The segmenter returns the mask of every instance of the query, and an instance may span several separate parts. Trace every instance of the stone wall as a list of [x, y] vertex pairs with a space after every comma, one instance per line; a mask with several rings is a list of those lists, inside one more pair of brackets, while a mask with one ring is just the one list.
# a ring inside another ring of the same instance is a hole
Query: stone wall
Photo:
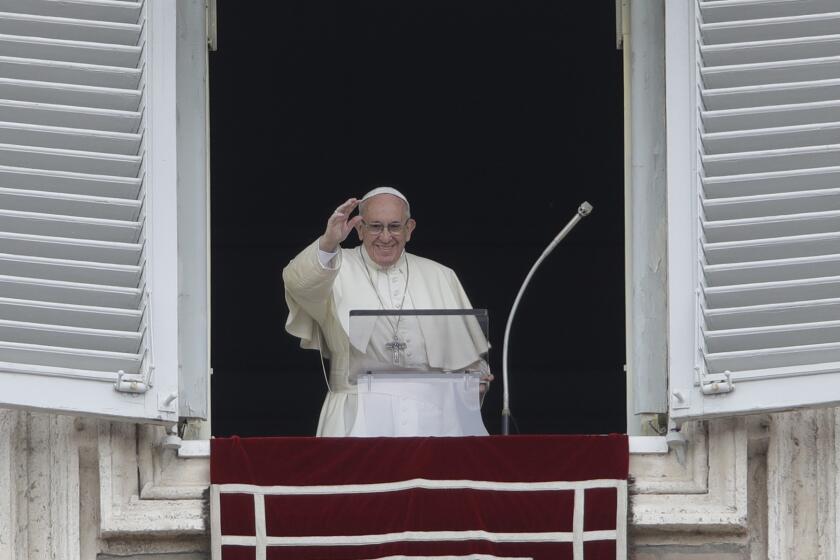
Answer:
[[58, 559], [73, 560], [144, 554], [181, 553], [188, 556], [174, 556], [185, 560], [205, 556], [208, 549], [206, 530], [206, 488], [209, 477], [208, 459], [179, 459], [174, 451], [160, 447], [164, 433], [161, 428], [0, 409], [0, 560]]
[[[835, 436], [840, 428], [838, 409], [820, 409], [688, 424], [682, 430], [686, 443], [683, 453], [635, 454], [630, 458], [633, 479], [630, 515], [630, 557], [639, 560], [836, 560], [839, 534], [837, 472], [840, 444]], [[164, 435], [162, 428], [0, 409], [0, 560], [142, 558], [146, 560], [196, 560], [208, 557], [206, 489], [210, 477], [207, 457], [184, 458], [161, 445]]]

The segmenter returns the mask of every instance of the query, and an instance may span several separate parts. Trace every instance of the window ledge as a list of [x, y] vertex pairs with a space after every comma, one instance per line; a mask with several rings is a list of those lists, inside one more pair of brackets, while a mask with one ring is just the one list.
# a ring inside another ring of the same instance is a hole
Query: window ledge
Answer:
[[665, 436], [629, 436], [629, 452], [632, 454], [668, 454], [669, 450]]
[[183, 440], [177, 452], [178, 457], [183, 459], [202, 458], [210, 458], [210, 440]]
[[[631, 454], [667, 454], [669, 450], [665, 437], [657, 436], [629, 436], [629, 450]], [[183, 440], [178, 451], [178, 457], [183, 459], [200, 458], [209, 458], [210, 454], [210, 440]]]

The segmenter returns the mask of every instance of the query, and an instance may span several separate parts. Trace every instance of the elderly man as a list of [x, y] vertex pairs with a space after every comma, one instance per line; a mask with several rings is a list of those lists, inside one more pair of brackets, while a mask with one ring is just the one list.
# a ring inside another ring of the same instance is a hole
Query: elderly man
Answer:
[[[483, 372], [486, 382], [492, 379], [485, 362], [477, 357], [488, 348], [481, 336], [454, 342], [451, 333], [436, 336], [429, 327], [424, 329], [419, 317], [403, 315], [389, 322], [379, 321], [364, 340], [351, 342], [350, 310], [470, 309], [471, 305], [455, 273], [450, 269], [433, 261], [407, 253], [404, 249], [416, 227], [416, 221], [410, 217], [410, 206], [404, 194], [390, 187], [379, 187], [369, 192], [361, 199], [351, 198], [339, 206], [329, 218], [323, 235], [297, 255], [283, 271], [286, 301], [290, 311], [286, 324], [289, 333], [300, 338], [302, 348], [318, 349], [330, 358], [329, 389], [320, 416], [317, 433], [321, 436], [343, 436], [351, 434], [356, 415], [356, 382], [349, 373], [351, 353], [381, 359], [392, 350], [408, 368], [448, 371], [468, 367]], [[355, 228], [362, 245], [352, 248], [341, 248], [341, 244]], [[358, 205], [359, 215], [350, 217]]]

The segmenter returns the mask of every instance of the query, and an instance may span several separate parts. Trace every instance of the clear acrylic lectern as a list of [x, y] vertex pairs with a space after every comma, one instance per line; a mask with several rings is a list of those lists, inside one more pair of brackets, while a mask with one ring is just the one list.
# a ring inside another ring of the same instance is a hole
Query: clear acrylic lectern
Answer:
[[489, 373], [488, 317], [486, 310], [459, 310], [351, 310], [349, 319], [350, 353], [348, 379], [357, 386], [358, 400], [351, 436], [450, 436], [487, 435], [480, 413], [482, 377]]

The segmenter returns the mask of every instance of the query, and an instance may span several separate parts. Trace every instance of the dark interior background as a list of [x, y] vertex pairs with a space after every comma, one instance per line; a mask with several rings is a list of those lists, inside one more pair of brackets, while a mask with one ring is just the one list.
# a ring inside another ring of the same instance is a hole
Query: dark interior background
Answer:
[[220, 1], [218, 7], [219, 50], [211, 54], [212, 254], [212, 425], [215, 436], [313, 435], [325, 389], [317, 352], [303, 351], [283, 327], [287, 315], [280, 272], [291, 258], [323, 232], [325, 220], [339, 203], [381, 184], [395, 185], [409, 197], [418, 225], [408, 250], [455, 268], [474, 306], [490, 310], [491, 365], [498, 378], [484, 404], [484, 419], [492, 434], [500, 431], [502, 335], [512, 302], [529, 268], [585, 199], [596, 207], [540, 268], [523, 299], [511, 336], [511, 405], [520, 433], [605, 433], [625, 430], [621, 51], [615, 49], [614, 2], [382, 0], [289, 0], [263, 3]]

